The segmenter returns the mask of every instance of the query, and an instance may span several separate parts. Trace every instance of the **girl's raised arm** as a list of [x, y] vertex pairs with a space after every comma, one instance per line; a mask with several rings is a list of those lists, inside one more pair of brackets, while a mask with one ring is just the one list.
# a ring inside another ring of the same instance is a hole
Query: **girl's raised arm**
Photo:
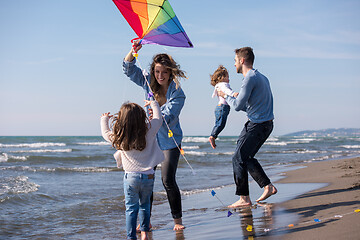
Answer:
[[101, 117], [100, 123], [101, 127], [102, 136], [107, 142], [112, 143], [110, 139], [111, 131], [109, 127], [109, 120], [112, 116], [109, 112], [107, 113], [103, 113]]

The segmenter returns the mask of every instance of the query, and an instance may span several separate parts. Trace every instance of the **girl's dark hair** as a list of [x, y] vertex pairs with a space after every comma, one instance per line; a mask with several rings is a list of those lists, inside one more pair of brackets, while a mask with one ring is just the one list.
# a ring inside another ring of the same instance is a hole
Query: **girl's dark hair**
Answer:
[[180, 86], [179, 78], [186, 78], [185, 72], [180, 69], [180, 65], [177, 64], [171, 56], [165, 53], [161, 53], [163, 54], [158, 54], [153, 57], [153, 61], [150, 67], [150, 74], [151, 78], [150, 82], [150, 86], [154, 93], [155, 97], [156, 100], [160, 93], [160, 86], [155, 77], [155, 66], [156, 64], [160, 64], [167, 68], [170, 72], [170, 75], [169, 82], [174, 81], [176, 84], [176, 88], [177, 90]]
[[118, 113], [114, 116], [112, 129], [113, 129], [111, 137], [113, 147], [119, 150], [129, 151], [130, 150], [137, 150], [141, 151], [145, 149], [146, 145], [146, 134], [148, 130], [148, 125], [149, 121], [143, 108], [135, 103], [131, 103], [127, 102], [122, 105]]
[[227, 70], [223, 65], [219, 65], [219, 66], [215, 71], [212, 76], [211, 74], [210, 76], [211, 80], [210, 82], [212, 86], [214, 86], [218, 83], [222, 81], [225, 77], [229, 75]]

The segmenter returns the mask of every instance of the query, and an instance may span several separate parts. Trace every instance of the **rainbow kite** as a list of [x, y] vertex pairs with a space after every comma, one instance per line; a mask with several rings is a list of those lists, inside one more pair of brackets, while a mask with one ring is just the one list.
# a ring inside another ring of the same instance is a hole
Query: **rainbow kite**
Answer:
[[138, 36], [139, 37], [132, 40], [141, 39], [141, 44], [156, 44], [177, 47], [193, 47], [193, 45], [185, 32], [168, 1], [169, 0], [113, 0], [113, 1], [126, 20]]

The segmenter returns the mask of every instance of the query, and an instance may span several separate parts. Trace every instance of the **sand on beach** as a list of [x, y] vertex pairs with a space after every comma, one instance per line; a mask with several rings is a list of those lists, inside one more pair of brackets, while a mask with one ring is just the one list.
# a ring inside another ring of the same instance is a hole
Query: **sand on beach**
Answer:
[[[351, 159], [334, 160], [310, 163], [293, 167], [295, 170], [284, 172], [285, 178], [278, 177], [274, 180], [279, 192], [268, 199], [262, 204], [255, 204], [255, 199], [261, 195], [262, 191], [253, 180], [250, 184], [250, 196], [253, 200], [253, 207], [241, 209], [230, 210], [234, 214], [227, 218], [227, 208], [223, 206], [221, 202], [225, 205], [233, 203], [239, 198], [234, 194], [235, 186], [230, 186], [215, 190], [220, 201], [206, 192], [183, 197], [183, 222], [186, 227], [184, 231], [176, 233], [172, 231], [173, 224], [171, 217], [153, 222], [155, 226], [151, 235], [150, 239], [176, 239], [180, 240], [187, 239], [224, 239], [228, 240], [235, 239], [339, 239], [359, 239], [360, 213], [355, 213], [354, 210], [360, 208], [360, 158]], [[164, 206], [155, 206], [155, 211], [164, 210]], [[294, 227], [287, 227], [292, 223]], [[320, 223], [313, 220], [319, 219]]]
[[[324, 187], [301, 195], [293, 199], [282, 204], [288, 211], [299, 216], [298, 223], [286, 231], [282, 232], [281, 239], [292, 240], [305, 239], [309, 240], [314, 239], [360, 239], [360, 214], [353, 211], [360, 208], [360, 158], [352, 158], [350, 159], [332, 160], [305, 164], [306, 167], [285, 173], [286, 177], [276, 183], [327, 183], [328, 185]], [[321, 222], [314, 222], [317, 218]], [[274, 236], [272, 239], [280, 239]]]

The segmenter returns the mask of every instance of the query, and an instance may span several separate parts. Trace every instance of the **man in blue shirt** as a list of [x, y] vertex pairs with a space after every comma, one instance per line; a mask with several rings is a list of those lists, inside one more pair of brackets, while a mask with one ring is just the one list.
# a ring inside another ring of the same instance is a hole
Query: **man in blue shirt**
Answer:
[[249, 120], [246, 123], [238, 139], [235, 153], [232, 160], [234, 174], [234, 178], [236, 185], [236, 195], [240, 195], [240, 199], [228, 207], [234, 208], [239, 207], [252, 205], [249, 195], [248, 171], [253, 178], [264, 191], [262, 195], [256, 200], [257, 202], [265, 200], [272, 195], [277, 193], [277, 190], [268, 177], [259, 163], [254, 157], [260, 148], [269, 136], [273, 129], [273, 99], [269, 81], [265, 76], [255, 69], [253, 69], [254, 55], [252, 48], [248, 47], [235, 49], [235, 66], [238, 73], [242, 73], [244, 76], [239, 94], [236, 98], [219, 91], [218, 95], [223, 96], [229, 104], [233, 106], [236, 111], [246, 111]]

